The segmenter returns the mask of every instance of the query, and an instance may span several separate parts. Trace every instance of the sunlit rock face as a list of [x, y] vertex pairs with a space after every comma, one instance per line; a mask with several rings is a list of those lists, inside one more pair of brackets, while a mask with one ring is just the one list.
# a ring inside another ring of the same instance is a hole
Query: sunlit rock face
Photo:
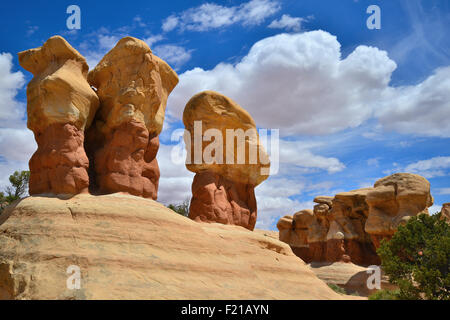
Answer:
[[156, 157], [159, 146], [159, 135], [162, 129], [165, 113], [167, 98], [178, 82], [178, 77], [168, 64], [153, 54], [151, 50], [145, 42], [132, 37], [125, 37], [119, 41], [113, 49], [107, 53], [94, 69], [88, 73], [88, 81], [95, 88], [100, 99], [100, 107], [94, 120], [94, 124], [87, 134], [86, 148], [90, 159], [93, 164], [90, 173], [91, 181], [91, 192], [96, 193], [107, 193], [122, 192], [153, 199], [157, 198], [158, 185], [160, 173]]
[[428, 214], [428, 209], [433, 203], [433, 199], [430, 193], [430, 184], [427, 179], [417, 174], [405, 173], [398, 173], [382, 178], [375, 183], [374, 188], [367, 195], [366, 201], [369, 207], [369, 215], [365, 227], [365, 231], [370, 235], [375, 246], [378, 248], [382, 239], [390, 239], [397, 229], [399, 225], [406, 223], [411, 216], [415, 216], [421, 213]]
[[[339, 193], [332, 197], [318, 196], [313, 201], [317, 203], [312, 210], [302, 210], [291, 216], [285, 216], [279, 220], [277, 226], [279, 230], [279, 239], [289, 244], [295, 254], [307, 262], [350, 262], [360, 265], [367, 265], [380, 264], [380, 260], [376, 252], [382, 239], [390, 239], [400, 225], [407, 222], [410, 217], [420, 214], [428, 214], [427, 208], [433, 204], [429, 182], [424, 178], [418, 175], [405, 173], [398, 173], [378, 180], [373, 187], [360, 189]], [[444, 216], [449, 214], [445, 205], [442, 210]]]
[[27, 127], [33, 131], [38, 147], [29, 162], [30, 171], [29, 194], [75, 194], [87, 191], [89, 184], [88, 170], [89, 162], [83, 146], [85, 130], [90, 126], [99, 105], [98, 97], [87, 81], [88, 66], [84, 57], [79, 53], [65, 40], [59, 36], [55, 36], [48, 39], [41, 47], [24, 51], [18, 54], [20, 65], [35, 75], [27, 87]]
[[[260, 143], [258, 133], [253, 119], [243, 108], [229, 98], [216, 92], [210, 91], [204, 91], [192, 97], [186, 106], [183, 115], [183, 120], [186, 130], [185, 140], [187, 151], [186, 168], [196, 174], [192, 186], [192, 198], [190, 206], [190, 218], [199, 221], [239, 225], [253, 231], [256, 222], [257, 210], [254, 188], [268, 177], [270, 165], [267, 154]], [[242, 140], [237, 136], [231, 135], [230, 133], [242, 134]]]

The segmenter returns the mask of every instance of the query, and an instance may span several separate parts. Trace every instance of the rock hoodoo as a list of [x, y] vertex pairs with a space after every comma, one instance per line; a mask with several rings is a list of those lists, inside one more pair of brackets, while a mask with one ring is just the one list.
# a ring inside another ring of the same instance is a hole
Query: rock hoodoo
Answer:
[[279, 220], [277, 226], [280, 232], [280, 240], [289, 244], [295, 253], [306, 262], [352, 262], [359, 265], [366, 265], [379, 264], [380, 260], [376, 253], [376, 249], [383, 238], [390, 239], [400, 223], [406, 222], [409, 217], [422, 213], [428, 213], [427, 209], [433, 202], [428, 181], [424, 178], [415, 174], [399, 173], [384, 178], [377, 181], [373, 188], [365, 188], [337, 194], [333, 197], [320, 196], [313, 199], [316, 204], [313, 211], [303, 210], [291, 216], [285, 216]]
[[214, 222], [239, 225], [253, 231], [256, 221], [257, 210], [254, 188], [268, 177], [270, 164], [268, 157], [260, 142], [254, 121], [246, 111], [229, 98], [213, 91], [206, 91], [193, 96], [187, 104], [183, 114], [183, 120], [186, 130], [185, 140], [187, 151], [186, 168], [196, 174], [192, 186], [192, 197], [189, 217], [197, 221]]
[[430, 184], [427, 179], [417, 174], [403, 173], [397, 173], [381, 179], [376, 182], [373, 189], [368, 193], [366, 201], [369, 207], [369, 215], [365, 227], [365, 231], [370, 235], [375, 246], [378, 248], [380, 243], [381, 239], [390, 239], [397, 229], [399, 225], [406, 223], [411, 216], [415, 216], [420, 213], [424, 213], [428, 214], [428, 209], [433, 203], [433, 199], [430, 193]]
[[156, 199], [160, 172], [156, 157], [159, 146], [159, 140], [158, 136], [162, 129], [168, 95], [174, 88], [178, 82], [178, 77], [168, 64], [153, 54], [146, 43], [138, 39], [130, 37], [125, 37], [119, 41], [113, 49], [108, 52], [94, 69], [90, 71], [88, 77], [89, 83], [97, 89], [97, 93], [100, 99], [100, 107], [93, 124], [87, 135], [87, 151], [92, 163], [91, 176], [91, 191], [103, 193], [126, 192], [133, 195]]
[[83, 147], [85, 130], [90, 126], [99, 104], [99, 100], [96, 94], [87, 81], [88, 67], [85, 59], [60, 36], [54, 36], [47, 40], [42, 47], [28, 50], [19, 53], [19, 62], [22, 67], [31, 72], [34, 76], [27, 86], [27, 112], [28, 116], [27, 125], [29, 129], [33, 131], [38, 147], [29, 162], [30, 171], [29, 194], [75, 194], [87, 191], [89, 184], [88, 172], [89, 162]]

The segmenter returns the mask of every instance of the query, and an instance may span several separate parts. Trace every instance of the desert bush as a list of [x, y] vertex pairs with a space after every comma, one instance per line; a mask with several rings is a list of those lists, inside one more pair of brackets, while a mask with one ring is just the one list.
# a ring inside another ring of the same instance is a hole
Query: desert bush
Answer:
[[382, 267], [388, 277], [390, 282], [398, 286], [398, 299], [450, 300], [450, 226], [442, 219], [440, 214], [430, 215], [421, 214], [415, 217], [411, 217], [407, 223], [403, 226], [399, 226], [397, 231], [390, 241], [383, 240], [377, 252], [381, 259], [382, 263]]

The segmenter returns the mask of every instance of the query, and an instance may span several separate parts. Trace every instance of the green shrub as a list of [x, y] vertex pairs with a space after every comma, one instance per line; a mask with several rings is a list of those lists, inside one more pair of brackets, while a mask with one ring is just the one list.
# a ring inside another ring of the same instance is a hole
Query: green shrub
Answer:
[[190, 201], [191, 200], [187, 199], [181, 204], [177, 205], [170, 204], [167, 206], [170, 210], [171, 209], [181, 215], [188, 217], [189, 215], [189, 207]]
[[345, 289], [344, 289], [339, 286], [335, 284], [328, 284], [329, 287], [337, 293], [342, 294], [346, 294], [346, 293]]
[[378, 291], [374, 293], [367, 298], [370, 300], [398, 300], [399, 298], [399, 290], [378, 290]]
[[377, 252], [381, 259], [382, 263], [382, 267], [391, 282], [399, 287], [398, 299], [407, 299], [450, 300], [450, 226], [442, 219], [440, 213], [430, 216], [422, 214], [415, 217], [411, 217], [407, 223], [403, 226], [399, 226], [397, 231], [390, 241], [383, 240]]
[[11, 176], [10, 174], [9, 180], [11, 185], [6, 187], [5, 192], [0, 192], [0, 213], [3, 211], [4, 207], [21, 198], [27, 193], [30, 173], [29, 171], [15, 171]]

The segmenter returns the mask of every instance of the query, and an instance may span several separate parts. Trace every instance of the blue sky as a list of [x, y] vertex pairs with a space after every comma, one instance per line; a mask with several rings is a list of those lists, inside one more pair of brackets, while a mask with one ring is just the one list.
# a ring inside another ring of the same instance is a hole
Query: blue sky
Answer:
[[[448, 36], [450, 21], [450, 5], [449, 1], [313, 0], [292, 1], [270, 0], [216, 1], [76, 1], [2, 2], [0, 13], [1, 44], [0, 49], [0, 187], [6, 185], [8, 176], [14, 170], [27, 168], [27, 161], [36, 148], [32, 133], [26, 129], [26, 84], [32, 76], [18, 65], [17, 52], [39, 46], [52, 35], [60, 34], [85, 56], [91, 69], [122, 36], [130, 35], [145, 40], [155, 53], [167, 61], [179, 74], [180, 82], [169, 99], [159, 155], [161, 170], [159, 200], [165, 203], [181, 201], [190, 195], [192, 176], [182, 164], [174, 164], [169, 160], [173, 143], [170, 139], [173, 130], [183, 127], [180, 118], [185, 104], [192, 95], [202, 90], [213, 89], [228, 95], [249, 111], [259, 128], [280, 129], [280, 171], [257, 187], [259, 227], [272, 228], [280, 216], [311, 207], [315, 195], [326, 195], [372, 185], [377, 179], [394, 172], [412, 172], [424, 175], [430, 181], [435, 202], [434, 211], [450, 199], [450, 40]], [[73, 3], [81, 8], [81, 30], [68, 30], [66, 26], [66, 8]], [[370, 30], [366, 27], [367, 7], [374, 4], [381, 8], [381, 30]]]

